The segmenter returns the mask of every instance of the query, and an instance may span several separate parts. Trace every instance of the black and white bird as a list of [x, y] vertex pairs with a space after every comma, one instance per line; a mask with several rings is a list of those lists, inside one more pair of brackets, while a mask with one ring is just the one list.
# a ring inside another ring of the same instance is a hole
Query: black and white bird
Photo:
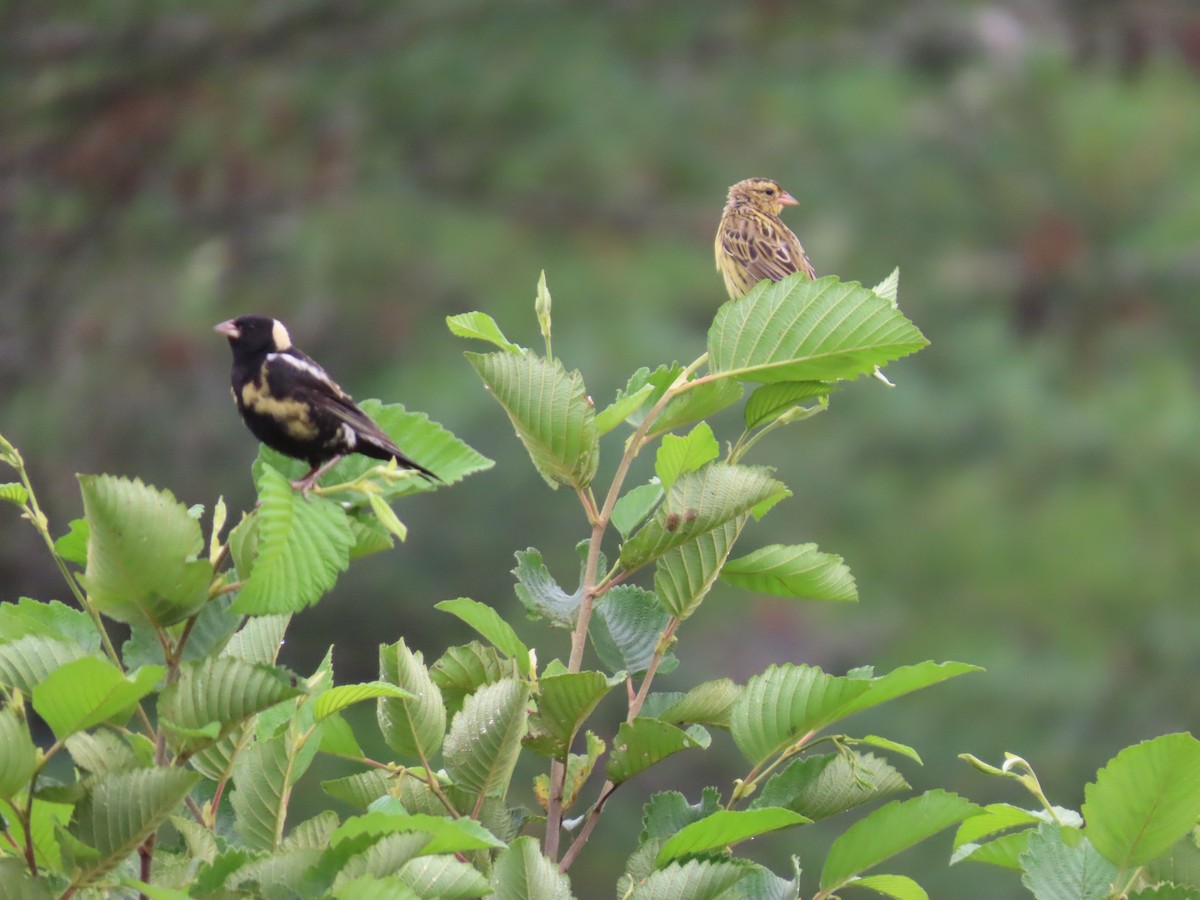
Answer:
[[228, 338], [232, 351], [232, 393], [238, 409], [249, 430], [263, 443], [282, 454], [307, 462], [312, 469], [292, 486], [303, 493], [309, 491], [326, 470], [344, 456], [355, 452], [379, 460], [395, 459], [401, 467], [417, 471], [428, 480], [441, 481], [436, 474], [405, 455], [390, 438], [315, 361], [293, 345], [287, 329], [278, 319], [257, 315], [246, 315], [217, 324], [214, 330]]

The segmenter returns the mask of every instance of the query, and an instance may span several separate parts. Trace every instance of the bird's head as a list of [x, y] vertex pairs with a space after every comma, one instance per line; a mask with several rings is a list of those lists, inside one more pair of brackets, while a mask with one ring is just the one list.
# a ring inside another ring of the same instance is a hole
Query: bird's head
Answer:
[[728, 200], [730, 207], [745, 203], [758, 210], [771, 215], [778, 216], [784, 206], [795, 205], [799, 202], [780, 186], [778, 182], [765, 178], [750, 178], [737, 183], [729, 189]]
[[226, 336], [235, 352], [249, 354], [264, 352], [277, 352], [286, 350], [292, 347], [290, 336], [283, 323], [270, 317], [258, 315], [245, 315], [220, 323], [214, 327], [215, 331]]

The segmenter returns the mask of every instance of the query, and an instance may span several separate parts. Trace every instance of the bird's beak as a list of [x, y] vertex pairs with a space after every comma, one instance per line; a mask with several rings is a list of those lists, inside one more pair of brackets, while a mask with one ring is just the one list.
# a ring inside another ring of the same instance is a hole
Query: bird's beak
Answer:
[[798, 205], [798, 201], [789, 193], [784, 191], [778, 199], [779, 204], [783, 206]]
[[240, 335], [240, 330], [234, 320], [227, 320], [214, 326], [214, 331], [231, 339], [237, 339]]

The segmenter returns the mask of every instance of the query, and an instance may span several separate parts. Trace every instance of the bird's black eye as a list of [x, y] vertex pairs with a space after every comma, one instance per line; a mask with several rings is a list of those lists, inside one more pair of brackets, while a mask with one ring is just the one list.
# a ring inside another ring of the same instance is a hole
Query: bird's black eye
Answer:
[[768, 196], [772, 196], [776, 193], [774, 188], [767, 188], [766, 187], [765, 192]]

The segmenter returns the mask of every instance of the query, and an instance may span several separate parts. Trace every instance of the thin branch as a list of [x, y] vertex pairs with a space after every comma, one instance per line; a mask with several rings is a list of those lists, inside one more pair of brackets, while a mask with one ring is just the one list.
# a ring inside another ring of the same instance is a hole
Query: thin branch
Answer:
[[643, 678], [637, 694], [630, 703], [626, 722], [632, 723], [639, 713], [648, 695], [650, 685], [653, 680], [659, 666], [671, 644], [674, 634], [683, 620], [674, 615], [664, 630]]
[[595, 600], [599, 595], [595, 590], [597, 572], [601, 543], [630, 467], [643, 446], [651, 426], [663, 409], [674, 397], [687, 388], [689, 376], [707, 360], [706, 353], [685, 368], [649, 411], [628, 442], [626, 450], [619, 463], [602, 508], [593, 525], [593, 531], [589, 546], [583, 581], [583, 595], [572, 639], [572, 648], [568, 670], [573, 673], [580, 671], [585, 647], [587, 630]]
[[604, 806], [615, 790], [617, 786], [610, 781], [606, 781], [595, 804], [590, 811], [580, 832], [572, 842], [559, 865], [559, 871], [565, 873], [570, 867], [588, 840], [598, 821]]
[[[595, 513], [595, 505], [590, 493], [578, 492], [593, 526], [582, 581], [582, 597], [571, 639], [572, 643], [568, 672], [575, 673], [581, 670], [590, 620], [596, 600], [623, 575], [620, 571], [610, 572], [599, 585], [597, 578], [602, 541], [632, 463], [645, 444], [651, 427], [668, 403], [688, 385], [688, 379], [708, 358], [705, 353], [683, 370], [651, 408], [628, 441], [600, 511]], [[562, 818], [562, 798], [566, 775], [566, 764], [556, 760], [550, 766], [550, 795], [548, 799], [546, 834], [544, 852], [551, 861], [557, 859]], [[642, 684], [643, 691], [647, 690], [661, 656], [658, 652]], [[635, 717], [646, 697], [642, 692], [640, 702], [636, 697], [630, 707], [630, 720]], [[598, 802], [594, 810], [597, 817], [604, 803]], [[570, 847], [576, 853], [575, 846], [581, 846], [577, 837]], [[664, 632], [663, 653], [670, 635]], [[589, 835], [592, 828], [585, 827]]]

